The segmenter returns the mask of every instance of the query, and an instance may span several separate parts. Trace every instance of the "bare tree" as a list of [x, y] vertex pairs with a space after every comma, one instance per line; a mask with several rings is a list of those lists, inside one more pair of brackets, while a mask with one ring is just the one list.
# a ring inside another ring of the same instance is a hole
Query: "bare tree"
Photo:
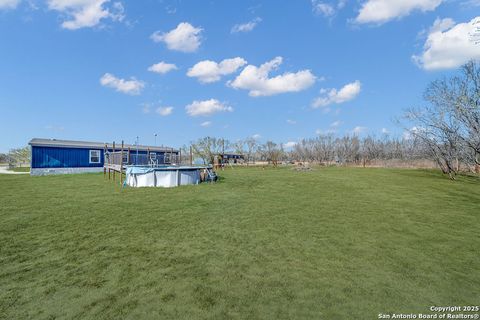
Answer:
[[0, 153], [0, 163], [8, 163], [8, 155], [3, 153]]
[[451, 78], [434, 81], [427, 90], [426, 95], [426, 99], [439, 111], [451, 117], [453, 124], [446, 129], [450, 130], [456, 139], [460, 140], [459, 152], [464, 161], [472, 165], [480, 166], [480, 67], [477, 62], [472, 61], [464, 65], [460, 70], [460, 74]]
[[196, 142], [191, 142], [192, 149], [195, 156], [201, 158], [205, 164], [213, 164], [216, 155], [223, 154], [229, 147], [229, 141], [222, 138], [209, 137], [199, 138]]
[[291, 152], [292, 156], [291, 155], [292, 158], [302, 162], [311, 161], [313, 158], [313, 150], [312, 146], [311, 139], [302, 139], [301, 141], [294, 146]]
[[328, 135], [322, 135], [317, 138], [317, 147], [315, 148], [316, 152], [316, 157], [319, 162], [326, 163], [333, 161], [335, 157], [335, 143], [334, 136], [330, 134]]
[[180, 153], [180, 156], [177, 161], [180, 164], [185, 164], [190, 163], [190, 159], [193, 163], [193, 159], [191, 159], [190, 158], [190, 147], [186, 146], [188, 145], [184, 145], [179, 149]]
[[262, 150], [264, 154], [264, 158], [270, 163], [271, 163], [275, 166], [279, 165], [278, 164], [278, 161], [281, 160], [283, 153], [283, 148], [279, 145], [275, 143], [272, 141], [268, 141], [263, 145]]
[[362, 141], [361, 146], [361, 150], [362, 162], [364, 167], [368, 164], [369, 164], [371, 160], [378, 159], [382, 159], [383, 157], [382, 152], [383, 154], [383, 147], [382, 142], [370, 136], [366, 136]]
[[231, 143], [231, 148], [233, 148], [233, 150], [236, 154], [243, 155], [245, 154], [244, 145], [245, 145], [244, 141], [240, 140], [238, 140], [238, 141], [232, 144]]
[[303, 139], [292, 148], [291, 154], [290, 158], [305, 162], [327, 163], [333, 161], [335, 156], [335, 146], [336, 142], [333, 135], [321, 135], [316, 138], [307, 139]]
[[257, 148], [257, 140], [251, 137], [244, 140], [246, 141], [244, 141], [246, 148], [246, 152], [247, 164], [253, 160], [254, 161], [255, 161], [255, 157], [254, 156], [256, 152]]
[[356, 136], [345, 136], [338, 139], [335, 144], [335, 150], [336, 156], [339, 162], [344, 164], [345, 163], [357, 163], [360, 158], [360, 139]]
[[455, 133], [455, 129], [450, 128], [448, 123], [443, 119], [442, 114], [437, 113], [435, 109], [425, 108], [424, 110], [418, 109], [412, 109], [406, 114], [406, 118], [411, 121], [421, 126], [415, 126], [409, 130], [409, 134], [426, 150], [428, 154], [438, 165], [444, 174], [448, 174], [454, 180], [458, 167], [457, 163], [459, 155], [458, 149], [459, 145], [459, 141]]
[[428, 105], [418, 108], [411, 108], [405, 115], [405, 119], [414, 126], [410, 131], [411, 135], [418, 139], [431, 156], [437, 163], [443, 172], [453, 179], [460, 168], [460, 161], [470, 167], [475, 166], [478, 171], [480, 164], [480, 69], [476, 62], [471, 61], [462, 67], [459, 75], [434, 81], [428, 87], [423, 96]]
[[28, 146], [22, 148], [12, 149], [9, 151], [8, 158], [12, 165], [16, 166], [29, 164], [31, 160], [31, 148]]

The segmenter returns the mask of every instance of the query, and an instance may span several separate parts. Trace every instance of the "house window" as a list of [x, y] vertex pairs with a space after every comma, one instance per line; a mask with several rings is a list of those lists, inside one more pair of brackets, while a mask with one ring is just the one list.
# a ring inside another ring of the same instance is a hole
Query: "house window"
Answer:
[[90, 150], [89, 153], [89, 163], [100, 163], [100, 158], [101, 158], [100, 154], [100, 150]]

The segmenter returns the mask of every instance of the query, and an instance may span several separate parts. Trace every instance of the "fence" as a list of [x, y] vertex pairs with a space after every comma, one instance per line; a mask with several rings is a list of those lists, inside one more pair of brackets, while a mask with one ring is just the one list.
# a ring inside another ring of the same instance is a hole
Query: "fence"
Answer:
[[170, 165], [187, 164], [187, 159], [175, 153], [170, 152], [162, 153], [151, 152], [146, 154], [137, 154], [133, 152], [123, 151], [116, 151], [114, 152], [105, 152], [105, 165], [117, 169], [126, 165], [145, 166], [156, 167], [166, 165]]

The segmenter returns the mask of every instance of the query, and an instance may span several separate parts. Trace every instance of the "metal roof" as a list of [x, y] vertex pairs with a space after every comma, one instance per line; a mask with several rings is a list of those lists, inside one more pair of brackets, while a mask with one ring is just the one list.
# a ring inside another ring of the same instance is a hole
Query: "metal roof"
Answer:
[[[62, 140], [57, 139], [53, 139], [33, 138], [28, 144], [32, 146], [57, 147], [81, 148], [104, 149], [106, 143], [109, 149], [113, 148], [113, 143], [92, 142], [84, 141]], [[144, 151], [148, 150], [156, 152], [178, 152], [178, 150], [169, 147], [165, 147], [138, 145], [138, 149]], [[137, 146], [130, 144], [124, 144], [124, 149], [136, 150]], [[121, 142], [119, 143], [115, 142], [115, 150], [121, 150]]]

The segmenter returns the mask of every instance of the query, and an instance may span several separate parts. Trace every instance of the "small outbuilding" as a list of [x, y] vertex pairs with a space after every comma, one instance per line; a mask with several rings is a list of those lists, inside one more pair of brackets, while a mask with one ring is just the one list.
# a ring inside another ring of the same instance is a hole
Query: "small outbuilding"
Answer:
[[245, 161], [245, 159], [244, 155], [240, 154], [230, 153], [224, 153], [220, 155], [221, 158], [223, 163], [235, 163], [233, 164], [241, 163]]
[[[121, 146], [99, 142], [74, 141], [68, 140], [46, 139], [34, 138], [29, 143], [32, 152], [31, 161], [31, 175], [63, 174], [75, 173], [98, 172], [102, 172], [105, 160], [105, 153], [120, 151]], [[179, 155], [179, 151], [172, 148], [164, 147], [124, 144], [123, 149], [130, 162], [140, 161], [148, 157], [148, 161], [154, 161], [158, 164], [172, 164]]]

